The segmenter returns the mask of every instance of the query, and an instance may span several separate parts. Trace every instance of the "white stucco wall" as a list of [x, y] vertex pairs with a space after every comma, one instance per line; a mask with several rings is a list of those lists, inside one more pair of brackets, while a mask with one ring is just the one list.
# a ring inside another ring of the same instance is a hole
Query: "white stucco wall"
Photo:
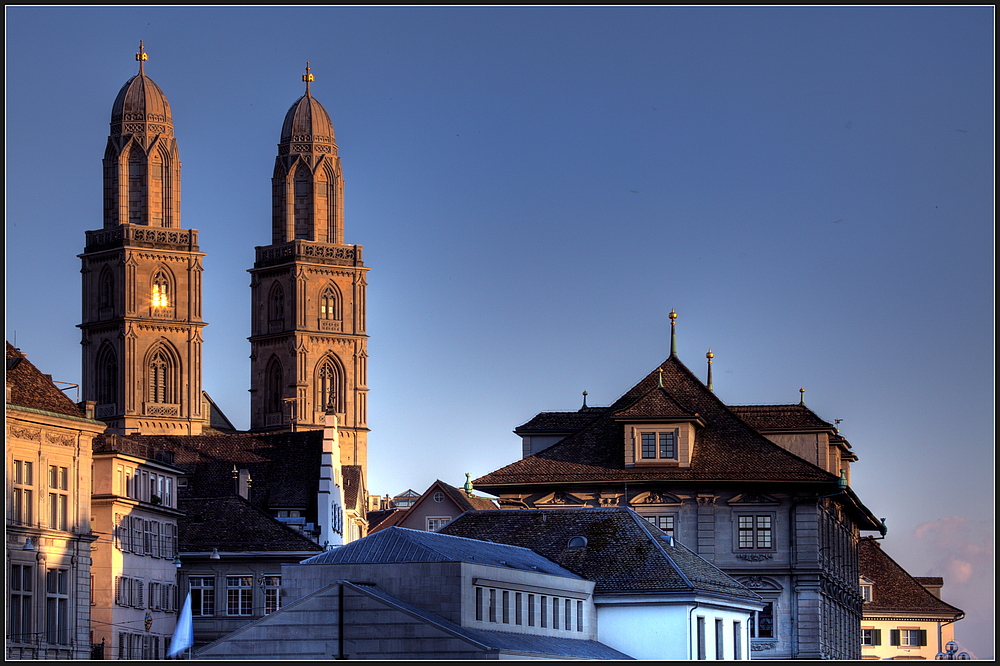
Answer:
[[[676, 660], [697, 659], [697, 617], [704, 617], [705, 624], [706, 660], [735, 660], [733, 622], [740, 622], [741, 647], [740, 659], [749, 659], [748, 621], [749, 610], [732, 610], [712, 605], [702, 605], [694, 602], [618, 603], [609, 604], [598, 601], [598, 640], [637, 659], [646, 660]], [[722, 620], [723, 654], [717, 656], [715, 632], [716, 619]]]

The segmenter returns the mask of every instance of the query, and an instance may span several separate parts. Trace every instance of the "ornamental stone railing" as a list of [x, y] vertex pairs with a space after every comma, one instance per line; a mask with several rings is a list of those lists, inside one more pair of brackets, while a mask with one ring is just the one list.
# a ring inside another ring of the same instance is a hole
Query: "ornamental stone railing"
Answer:
[[86, 232], [86, 252], [125, 246], [150, 247], [188, 251], [198, 251], [197, 238], [198, 231], [193, 229], [183, 229], [145, 226], [130, 223], [118, 225], [114, 227]]
[[260, 247], [256, 247], [256, 257], [255, 268], [259, 268], [294, 261], [305, 261], [322, 264], [354, 266], [363, 266], [362, 255], [362, 245], [342, 245], [297, 239], [290, 242]]

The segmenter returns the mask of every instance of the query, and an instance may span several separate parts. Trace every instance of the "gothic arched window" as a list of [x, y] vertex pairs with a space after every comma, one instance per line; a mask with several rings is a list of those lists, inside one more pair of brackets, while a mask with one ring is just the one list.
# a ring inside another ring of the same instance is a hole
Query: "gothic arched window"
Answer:
[[294, 230], [296, 239], [314, 240], [312, 230], [312, 173], [304, 166], [300, 165], [296, 171], [293, 181], [294, 199]]
[[134, 224], [146, 224], [143, 213], [146, 201], [145, 182], [146, 160], [145, 156], [139, 148], [134, 145], [129, 151], [127, 163], [128, 185], [128, 222]]
[[118, 399], [118, 368], [117, 357], [114, 351], [109, 345], [104, 344], [98, 354], [95, 369], [97, 404], [116, 404]]
[[173, 354], [166, 347], [161, 345], [152, 352], [148, 358], [146, 366], [147, 384], [146, 402], [153, 403], [178, 403], [178, 365]]
[[106, 269], [101, 272], [99, 287], [99, 306], [101, 309], [108, 308], [112, 308], [114, 304], [114, 277], [111, 270]]
[[268, 300], [268, 320], [274, 322], [280, 322], [284, 320], [284, 300], [283, 289], [279, 283], [275, 283], [270, 292]]
[[151, 306], [154, 308], [167, 308], [171, 306], [171, 301], [172, 297], [169, 278], [163, 270], [159, 270], [153, 275], [151, 290]]
[[340, 295], [335, 286], [331, 285], [324, 290], [320, 298], [320, 319], [325, 320], [342, 320]]
[[266, 371], [266, 379], [265, 412], [271, 414], [282, 413], [283, 397], [283, 372], [280, 361], [276, 358], [272, 358], [268, 364]]
[[316, 406], [318, 411], [327, 411], [332, 408], [336, 412], [344, 412], [343, 373], [338, 363], [331, 357], [327, 357], [318, 366], [315, 385], [316, 389]]

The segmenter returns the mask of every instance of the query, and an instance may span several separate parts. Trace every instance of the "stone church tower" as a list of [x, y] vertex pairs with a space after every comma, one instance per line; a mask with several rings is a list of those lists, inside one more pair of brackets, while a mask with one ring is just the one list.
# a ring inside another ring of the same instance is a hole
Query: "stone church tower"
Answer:
[[307, 67], [304, 77], [306, 93], [291, 106], [284, 119], [272, 181], [272, 244], [256, 248], [256, 261], [252, 269], [251, 398], [251, 429], [257, 431], [292, 431], [321, 429], [327, 412], [337, 414], [343, 464], [365, 465], [367, 440], [367, 344], [365, 302], [367, 269], [362, 262], [362, 246], [344, 244], [342, 171], [332, 123], [326, 110], [311, 94], [312, 75]]
[[104, 229], [86, 232], [86, 248], [82, 255], [83, 313], [82, 320], [83, 400], [96, 402], [96, 416], [120, 434], [200, 435], [204, 419], [202, 401], [202, 257], [197, 241], [197, 230], [180, 227], [180, 162], [169, 103], [161, 89], [143, 72], [148, 57], [140, 44], [139, 73], [122, 86], [112, 108], [111, 129], [104, 158]]

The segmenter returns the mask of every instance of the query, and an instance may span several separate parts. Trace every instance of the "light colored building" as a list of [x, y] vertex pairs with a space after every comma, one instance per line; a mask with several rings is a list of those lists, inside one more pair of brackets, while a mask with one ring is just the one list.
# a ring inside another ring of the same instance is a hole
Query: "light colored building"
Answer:
[[954, 640], [954, 623], [963, 618], [964, 612], [942, 600], [939, 595], [944, 580], [939, 577], [920, 578], [911, 576], [883, 550], [878, 540], [862, 539], [859, 545], [860, 559], [860, 584], [864, 600], [861, 645], [862, 659], [876, 659], [909, 660], [934, 659], [937, 654], [944, 652], [947, 644]]
[[93, 546], [93, 640], [103, 645], [104, 659], [159, 659], [164, 657], [174, 629], [181, 602], [177, 581], [178, 521], [183, 515], [178, 502], [178, 478], [184, 471], [173, 464], [173, 455], [125, 437], [106, 433], [96, 439], [94, 450], [92, 513], [98, 539]]
[[287, 599], [283, 608], [195, 652], [196, 659], [332, 659], [443, 660], [541, 658], [628, 659], [628, 655], [597, 642], [597, 620], [592, 598], [593, 584], [528, 549], [394, 527], [282, 569]]
[[91, 545], [96, 537], [92, 530], [90, 510], [92, 441], [106, 426], [66, 397], [47, 375], [43, 375], [22, 352], [6, 343], [6, 412], [5, 435], [7, 574], [6, 656], [10, 659], [87, 659], [91, 657]]
[[544, 412], [514, 431], [522, 437], [524, 458], [475, 480], [476, 489], [498, 496], [501, 509], [577, 508], [618, 506], [630, 508], [760, 595], [766, 604], [750, 624], [750, 648], [757, 658], [860, 659], [861, 598], [857, 584], [858, 566], [857, 543], [862, 531], [884, 531], [884, 526], [849, 488], [850, 464], [857, 458], [835, 428], [803, 404], [754, 407], [727, 406], [678, 359], [673, 331], [670, 356], [609, 407], [584, 407], [577, 412]]
[[750, 620], [765, 607], [765, 602], [756, 594], [627, 507], [608, 508], [574, 508], [525, 511], [469, 511], [442, 528], [440, 533], [529, 548], [580, 576], [595, 583], [593, 598], [596, 614], [598, 640], [639, 660], [750, 660]]

